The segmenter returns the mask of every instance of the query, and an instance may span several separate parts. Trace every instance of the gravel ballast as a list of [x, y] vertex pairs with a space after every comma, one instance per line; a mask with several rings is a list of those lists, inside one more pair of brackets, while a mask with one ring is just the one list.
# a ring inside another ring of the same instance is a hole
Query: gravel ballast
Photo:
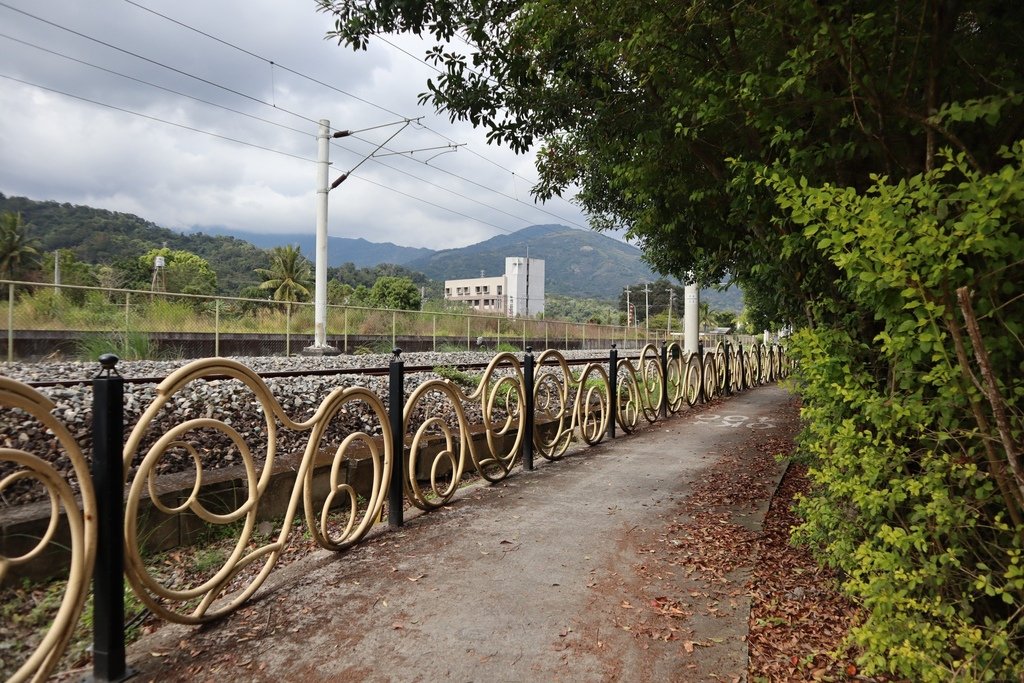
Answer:
[[[270, 377], [263, 380], [288, 417], [297, 422], [308, 420], [331, 391], [339, 387], [364, 386], [378, 396], [387, 408], [388, 376], [346, 373], [345, 369], [386, 368], [392, 359], [391, 353], [354, 356], [232, 357], [257, 373], [343, 371], [339, 374]], [[235, 430], [249, 446], [257, 463], [266, 456], [266, 420], [255, 394], [238, 380], [194, 381], [177, 393], [151, 424], [131, 465], [138, 465], [149, 446], [168, 429], [195, 418], [217, 418]], [[99, 373], [100, 364], [74, 361], [11, 364], [1, 374], [26, 383], [64, 381], [68, 384], [38, 388], [56, 404], [52, 414], [66, 426], [89, 460], [91, 453], [92, 394], [91, 379]], [[0, 416], [0, 445], [33, 453], [54, 465], [77, 488], [69, 461], [56, 438], [36, 420], [19, 410], [7, 409]], [[157, 382], [190, 361], [119, 361], [116, 370], [124, 378], [154, 378], [154, 383], [125, 382], [125, 438], [156, 397]], [[239, 453], [224, 432], [207, 429], [190, 431], [187, 442], [200, 453], [204, 468], [215, 469], [239, 464]], [[347, 433], [362, 431], [372, 435], [380, 434], [380, 424], [366, 403], [351, 403], [333, 420], [323, 442], [338, 443]], [[463, 366], [490, 362], [495, 353], [489, 352], [428, 352], [401, 354], [406, 367]], [[425, 416], [438, 415], [454, 423], [455, 411], [447, 399], [433, 392], [421, 400], [410, 424], [413, 430]], [[45, 494], [41, 486], [24, 479], [1, 492], [0, 507], [42, 500]], [[167, 474], [193, 468], [192, 457], [181, 449], [165, 454], [157, 468], [158, 473]], [[309, 432], [278, 430], [277, 447], [279, 454], [301, 452]], [[408, 373], [404, 388], [407, 397], [419, 384], [437, 376], [431, 373]], [[480, 406], [466, 403], [463, 407], [471, 424], [481, 422]], [[564, 352], [566, 359], [602, 357], [598, 351]], [[0, 461], [0, 478], [14, 470], [13, 463]], [[468, 371], [477, 377], [483, 370]], [[523, 353], [514, 355], [522, 362]]]

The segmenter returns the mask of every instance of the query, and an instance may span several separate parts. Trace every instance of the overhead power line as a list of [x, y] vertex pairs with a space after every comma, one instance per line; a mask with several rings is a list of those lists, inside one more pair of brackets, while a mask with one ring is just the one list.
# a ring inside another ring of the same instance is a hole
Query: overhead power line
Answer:
[[[287, 67], [269, 58], [148, 7], [134, 0], [123, 0], [128, 4], [204, 37], [282, 70], [383, 111], [399, 117], [408, 118], [394, 110], [323, 81], [307, 74]], [[516, 176], [515, 172], [504, 166], [466, 146], [467, 152], [499, 169]], [[439, 72], [438, 68], [378, 35], [377, 38], [397, 50]], [[515, 201], [532, 206], [546, 214], [582, 228], [586, 226], [541, 208], [535, 204], [524, 202], [514, 197], [510, 197]], [[457, 141], [424, 124], [420, 124], [420, 127], [450, 143]], [[531, 184], [536, 184], [536, 180], [518, 175]], [[503, 194], [499, 191], [484, 187], [490, 191]], [[417, 158], [418, 163], [426, 163]], [[462, 40], [468, 45], [468, 41]]]
[[217, 103], [213, 102], [170, 88], [82, 60], [71, 56], [0, 32], [0, 37], [55, 56], [113, 75], [166, 92], [258, 121], [279, 127], [286, 130], [315, 138], [315, 134], [283, 124]]
[[[0, 6], [40, 22], [111, 49], [198, 81], [262, 105], [270, 107], [309, 122], [316, 122], [313, 118], [274, 105], [261, 99], [112, 44], [11, 6], [1, 1]], [[0, 36], [38, 50], [157, 89], [306, 136], [314, 137], [311, 133], [128, 75], [4, 34]], [[306, 161], [314, 160], [258, 144], [185, 125], [15, 78], [11, 76], [3, 75], [7, 79], [107, 108], [250, 147]], [[534, 203], [524, 202], [518, 198], [442, 168], [430, 165], [427, 161], [412, 157], [413, 160], [460, 180], [561, 220], [581, 227], [585, 226], [547, 210]], [[527, 223], [531, 221], [432, 182], [408, 172], [374, 159], [379, 164], [466, 200]], [[174, 23], [275, 66], [274, 62], [224, 40], [142, 6], [131, 0], [125, 1]], [[276, 65], [277, 67], [398, 116], [400, 114], [289, 68]], [[380, 183], [374, 184], [474, 221], [479, 220], [457, 211], [423, 200]], [[419, 125], [455, 146], [451, 139], [425, 126]], [[508, 172], [516, 174], [471, 150], [466, 150]], [[479, 222], [505, 232], [514, 232], [486, 221]], [[360, 129], [355, 133], [396, 124], [392, 123]], [[354, 138], [368, 144], [375, 144], [353, 134]], [[417, 122], [405, 117], [397, 123]], [[393, 154], [406, 154], [389, 150]], [[357, 152], [340, 147], [351, 153]]]
[[25, 85], [95, 105], [193, 132], [284, 156], [303, 161], [315, 163], [315, 159], [300, 156], [254, 143], [175, 122], [96, 100], [77, 95], [5, 74], [0, 73], [0, 77]]
[[[304, 157], [258, 144], [190, 126], [88, 98], [45, 86], [2, 73], [0, 77], [24, 85], [123, 113], [230, 142], [310, 163], [316, 163], [316, 159]], [[351, 177], [419, 202], [509, 234], [515, 231], [438, 204], [364, 177], [352, 175]]]

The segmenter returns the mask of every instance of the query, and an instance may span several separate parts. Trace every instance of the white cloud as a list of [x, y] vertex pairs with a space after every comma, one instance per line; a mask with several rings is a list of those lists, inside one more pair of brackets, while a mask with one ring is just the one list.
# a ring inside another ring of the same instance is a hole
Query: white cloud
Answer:
[[[586, 224], [578, 209], [561, 200], [544, 207], [562, 220], [512, 198], [529, 202], [527, 179], [535, 177], [531, 159], [485, 144], [483, 133], [415, 105], [431, 68], [376, 40], [366, 52], [355, 52], [323, 38], [332, 23], [311, 1], [229, 0], [216, 2], [139, 0], [146, 6], [276, 62], [275, 67], [118, 0], [36, 2], [11, 0], [12, 6], [185, 73], [169, 70], [1, 7], [0, 18], [9, 36], [298, 130], [292, 131], [125, 79], [0, 38], [0, 73], [28, 82], [308, 159], [315, 158], [315, 120], [328, 117], [336, 128], [358, 129], [395, 121], [397, 116], [424, 116], [423, 125], [469, 147], [420, 163], [437, 152], [390, 156], [365, 163], [331, 195], [330, 233], [336, 235], [435, 248], [453, 248], [536, 223]], [[5, 113], [0, 132], [0, 192], [136, 213], [168, 228], [207, 225], [266, 232], [313, 231], [315, 171], [313, 163], [255, 149], [0, 78], [0, 107]], [[397, 129], [391, 126], [358, 134], [360, 139], [340, 139], [332, 150], [332, 178], [353, 167]], [[412, 124], [387, 145], [390, 150], [403, 151], [446, 144], [444, 137]], [[415, 54], [423, 54], [424, 44], [416, 36], [390, 38]], [[281, 67], [293, 69], [379, 106], [374, 106], [294, 74]], [[184, 74], [191, 74], [242, 94], [234, 94]]]

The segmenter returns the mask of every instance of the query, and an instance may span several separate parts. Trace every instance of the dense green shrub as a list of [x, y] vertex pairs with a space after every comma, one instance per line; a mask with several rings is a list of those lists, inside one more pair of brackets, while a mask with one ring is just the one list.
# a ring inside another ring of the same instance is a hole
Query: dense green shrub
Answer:
[[852, 631], [867, 673], [890, 672], [917, 680], [1009, 680], [1024, 676], [1024, 571], [1022, 567], [1024, 479], [1021, 474], [1024, 307], [1024, 144], [1003, 151], [1006, 165], [988, 174], [971, 167], [963, 156], [951, 158], [935, 170], [894, 184], [879, 176], [867, 192], [827, 186], [816, 188], [776, 173], [764, 178], [794, 221], [805, 227], [799, 239], [808, 241], [844, 272], [846, 293], [867, 319], [849, 318], [849, 325], [807, 329], [794, 336], [792, 353], [799, 363], [797, 386], [805, 401], [802, 446], [816, 488], [799, 505], [805, 521], [797, 537], [812, 544], [823, 560], [843, 571], [845, 589], [863, 603], [864, 621]]

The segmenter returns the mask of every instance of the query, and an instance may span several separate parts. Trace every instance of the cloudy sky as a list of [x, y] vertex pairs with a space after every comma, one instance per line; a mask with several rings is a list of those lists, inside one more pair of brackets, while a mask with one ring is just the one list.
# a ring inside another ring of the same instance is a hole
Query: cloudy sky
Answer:
[[435, 150], [385, 156], [366, 161], [330, 197], [329, 234], [438, 249], [461, 246], [534, 224], [557, 223], [586, 228], [586, 219], [574, 205], [561, 200], [534, 206], [527, 190], [536, 176], [532, 159], [486, 143], [483, 133], [416, 104], [433, 69], [400, 49], [421, 57], [427, 46], [414, 36], [374, 39], [367, 52], [354, 52], [324, 37], [333, 24], [310, 0], [46, 0], [0, 0], [0, 192], [134, 213], [168, 228], [220, 226], [235, 230], [313, 234], [317, 119], [328, 118], [335, 129], [361, 130], [422, 116], [420, 124], [384, 126], [333, 142], [331, 179], [355, 166], [396, 131], [381, 154], [465, 144], [456, 151]]

